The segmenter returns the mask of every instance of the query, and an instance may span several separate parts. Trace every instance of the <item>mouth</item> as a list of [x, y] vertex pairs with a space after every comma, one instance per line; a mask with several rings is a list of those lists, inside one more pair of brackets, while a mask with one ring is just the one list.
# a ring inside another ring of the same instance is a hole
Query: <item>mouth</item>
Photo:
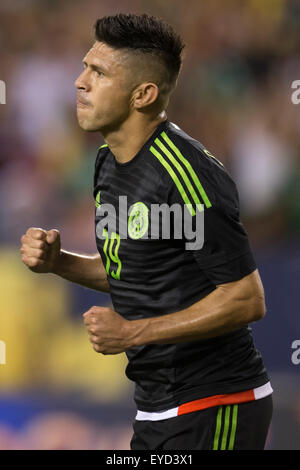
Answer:
[[77, 107], [86, 107], [90, 106], [90, 103], [81, 98], [82, 99], [77, 98]]

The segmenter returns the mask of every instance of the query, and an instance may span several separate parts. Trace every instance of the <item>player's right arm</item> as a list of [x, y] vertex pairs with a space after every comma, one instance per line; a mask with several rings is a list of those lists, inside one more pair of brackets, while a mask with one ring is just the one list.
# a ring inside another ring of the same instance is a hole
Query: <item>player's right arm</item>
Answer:
[[68, 252], [61, 249], [60, 234], [58, 231], [53, 229], [48, 231], [40, 228], [32, 228], [28, 229], [21, 239], [21, 251], [23, 263], [32, 271], [36, 273], [52, 273], [70, 281], [92, 289], [104, 292], [109, 292], [109, 286], [106, 272], [99, 254], [90, 255], [84, 255]]

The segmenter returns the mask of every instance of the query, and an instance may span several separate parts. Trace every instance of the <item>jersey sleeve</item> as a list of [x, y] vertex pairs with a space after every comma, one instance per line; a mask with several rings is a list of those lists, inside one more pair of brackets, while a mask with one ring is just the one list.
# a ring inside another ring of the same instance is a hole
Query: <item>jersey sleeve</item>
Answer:
[[[223, 166], [218, 162], [211, 161], [206, 167], [201, 165], [201, 158], [207, 158], [200, 155], [190, 159], [183, 174], [184, 178], [178, 186], [178, 180], [170, 179], [170, 185], [168, 195], [168, 205], [177, 204], [182, 205], [182, 213], [186, 212], [189, 217], [184, 217], [183, 224], [190, 223], [191, 231], [186, 230], [182, 225], [184, 248], [191, 251], [199, 267], [214, 285], [236, 281], [256, 270], [256, 264], [252, 253], [247, 234], [240, 220], [238, 191], [234, 182]], [[197, 237], [200, 243], [195, 243]], [[187, 231], [190, 237], [185, 236]]]

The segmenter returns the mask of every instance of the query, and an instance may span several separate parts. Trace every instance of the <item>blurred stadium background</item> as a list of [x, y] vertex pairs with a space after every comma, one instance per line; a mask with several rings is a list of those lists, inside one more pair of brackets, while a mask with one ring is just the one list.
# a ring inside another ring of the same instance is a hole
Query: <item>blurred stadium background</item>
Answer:
[[110, 304], [109, 296], [76, 286], [50, 275], [35, 275], [24, 268], [19, 255], [20, 237], [31, 226], [60, 229], [64, 248], [87, 253], [95, 252], [92, 187], [93, 167], [97, 147], [103, 143], [101, 135], [84, 133], [77, 125], [75, 80], [82, 68], [81, 60], [93, 42], [93, 25], [97, 17], [118, 12], [148, 13], [162, 17], [177, 28], [187, 44], [181, 77], [168, 109], [168, 118], [199, 140], [226, 165], [239, 186], [242, 219], [247, 229], [265, 287], [268, 314], [264, 319], [253, 327], [256, 345], [262, 353], [273, 384], [275, 406], [273, 422], [267, 445], [267, 449], [300, 449], [300, 366], [292, 362], [292, 342], [300, 338], [299, 296], [300, 168], [300, 105], [291, 104], [292, 82], [300, 78], [300, 2], [296, 0], [188, 0], [64, 0], [2, 0], [0, 8], [1, 78], [6, 84], [6, 105], [0, 105], [0, 283], [1, 296], [0, 339], [6, 343], [6, 365], [0, 365], [0, 449], [128, 449], [135, 409], [132, 397], [133, 388], [124, 375], [125, 355], [103, 356], [93, 352], [80, 315], [91, 306]]

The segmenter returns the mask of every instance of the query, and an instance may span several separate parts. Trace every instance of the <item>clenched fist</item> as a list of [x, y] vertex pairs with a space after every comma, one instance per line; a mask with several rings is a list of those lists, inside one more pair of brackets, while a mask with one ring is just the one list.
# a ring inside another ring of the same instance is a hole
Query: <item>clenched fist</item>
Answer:
[[59, 259], [61, 246], [60, 239], [60, 235], [58, 231], [54, 229], [47, 231], [40, 228], [29, 228], [26, 233], [21, 239], [22, 244], [20, 250], [22, 254], [22, 261], [30, 270], [36, 273], [49, 273], [54, 271]]
[[118, 354], [123, 352], [133, 346], [133, 340], [136, 333], [136, 322], [126, 320], [111, 308], [94, 306], [83, 314], [84, 323], [87, 328], [93, 348], [97, 352], [104, 354]]

